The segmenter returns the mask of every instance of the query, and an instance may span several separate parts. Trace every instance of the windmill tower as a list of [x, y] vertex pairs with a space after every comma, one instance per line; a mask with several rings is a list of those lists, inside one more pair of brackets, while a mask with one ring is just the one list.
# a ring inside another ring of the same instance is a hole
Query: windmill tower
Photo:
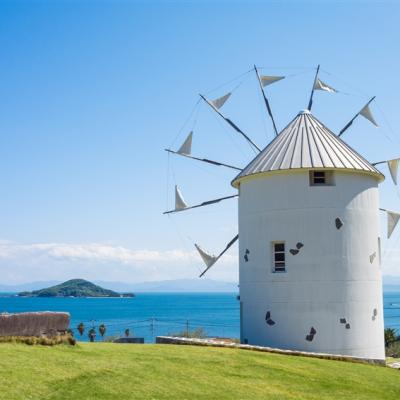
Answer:
[[380, 260], [379, 217], [379, 201], [378, 184], [385, 178], [378, 170], [348, 146], [306, 110], [300, 113], [233, 181], [233, 186], [239, 190], [239, 238], [240, 257], [239, 266], [241, 317], [241, 338], [243, 342], [286, 349], [294, 349], [375, 359], [384, 359], [382, 291]]
[[244, 137], [259, 153], [244, 169], [191, 155], [192, 132], [178, 151], [166, 150], [172, 153], [212, 164], [240, 170], [231, 184], [239, 193], [191, 206], [186, 204], [179, 189], [175, 188], [175, 209], [166, 213], [172, 213], [215, 203], [238, 196], [239, 234], [233, 238], [219, 255], [213, 256], [195, 244], [207, 268], [200, 276], [204, 275], [239, 237], [240, 338], [242, 343], [280, 348], [350, 356], [376, 360], [385, 360], [379, 217], [379, 210], [387, 212], [389, 238], [400, 218], [400, 214], [380, 208], [378, 186], [385, 176], [374, 166], [387, 162], [393, 181], [397, 185], [397, 170], [400, 158], [371, 164], [339, 138], [360, 114], [377, 126], [369, 108], [372, 98], [336, 136], [311, 113], [314, 90], [337, 91], [318, 79], [318, 66], [307, 110], [300, 112], [279, 134], [263, 87], [280, 80], [284, 77], [262, 76], [255, 69], [267, 110], [271, 118], [276, 136], [262, 151], [236, 124], [222, 114], [220, 109], [229, 97], [230, 93], [213, 101], [203, 98], [233, 129]]

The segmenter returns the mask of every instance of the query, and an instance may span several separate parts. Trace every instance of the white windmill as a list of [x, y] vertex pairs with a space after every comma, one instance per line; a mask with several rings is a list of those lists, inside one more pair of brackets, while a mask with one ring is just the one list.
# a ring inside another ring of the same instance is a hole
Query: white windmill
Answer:
[[389, 238], [400, 218], [400, 214], [380, 208], [378, 186], [385, 178], [375, 166], [387, 162], [393, 181], [397, 185], [397, 171], [400, 158], [371, 164], [339, 138], [352, 124], [361, 115], [377, 126], [369, 107], [373, 97], [337, 135], [332, 132], [311, 114], [314, 90], [337, 91], [320, 80], [318, 65], [307, 109], [301, 112], [278, 134], [264, 87], [285, 77], [259, 75], [258, 70], [254, 67], [269, 116], [272, 121], [276, 137], [262, 150], [236, 125], [220, 112], [230, 93], [213, 101], [200, 97], [236, 131], [244, 137], [259, 153], [244, 169], [191, 155], [192, 131], [179, 150], [169, 152], [204, 162], [241, 170], [231, 184], [240, 193], [191, 206], [187, 206], [177, 186], [175, 192], [175, 209], [165, 213], [172, 213], [212, 204], [238, 196], [239, 212], [239, 234], [233, 238], [218, 256], [211, 255], [199, 246], [195, 245], [206, 265], [202, 277], [232, 245], [239, 237], [240, 334], [242, 343], [351, 356], [384, 361], [384, 337], [379, 218], [379, 210], [387, 213], [388, 221], [387, 234]]

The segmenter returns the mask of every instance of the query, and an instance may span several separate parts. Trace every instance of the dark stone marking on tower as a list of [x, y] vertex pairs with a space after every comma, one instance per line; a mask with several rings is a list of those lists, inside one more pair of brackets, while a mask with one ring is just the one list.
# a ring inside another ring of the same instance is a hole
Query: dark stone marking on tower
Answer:
[[345, 324], [345, 328], [348, 329], [350, 329], [350, 323], [347, 322], [346, 318], [340, 318], [340, 322], [341, 324]]
[[247, 248], [245, 251], [245, 255], [244, 256], [245, 262], [248, 262], [249, 261], [249, 257], [247, 256], [251, 253], [250, 252]]
[[374, 308], [373, 311], [372, 320], [375, 321], [378, 313], [376, 308]]
[[340, 218], [336, 218], [335, 221], [335, 225], [338, 230], [343, 226], [343, 222], [342, 221]]
[[312, 341], [314, 337], [317, 332], [315, 328], [313, 327], [311, 327], [310, 332], [306, 337], [306, 340], [311, 342]]
[[299, 242], [296, 244], [296, 247], [298, 250], [302, 248], [304, 245], [303, 243]]
[[295, 249], [290, 249], [289, 252], [293, 255], [297, 255], [299, 252], [299, 250]]
[[271, 326], [272, 326], [276, 323], [271, 319], [271, 312], [269, 311], [267, 311], [265, 318], [267, 324]]
[[372, 253], [369, 257], [371, 265], [373, 263], [375, 258], [376, 258], [376, 252]]

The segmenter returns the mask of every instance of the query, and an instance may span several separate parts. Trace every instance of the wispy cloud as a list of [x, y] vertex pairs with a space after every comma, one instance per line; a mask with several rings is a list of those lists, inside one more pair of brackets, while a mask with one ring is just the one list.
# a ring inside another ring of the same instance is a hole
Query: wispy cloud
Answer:
[[[125, 247], [93, 243], [94, 244], [76, 244], [54, 243], [24, 244], [20, 244], [4, 241], [0, 243], [0, 259], [10, 259], [31, 256], [47, 256], [53, 259], [67, 261], [65, 260], [76, 261], [81, 260], [101, 262], [115, 262], [128, 264], [138, 262], [179, 262], [198, 261], [198, 254], [194, 249], [191, 253], [180, 250], [159, 251], [155, 250], [132, 250]], [[233, 261], [232, 256], [228, 255], [224, 258]]]
[[[205, 268], [196, 250], [188, 251], [177, 249], [163, 251], [147, 249], [134, 250], [125, 247], [99, 243], [79, 244], [57, 243], [44, 243], [24, 244], [7, 241], [0, 241], [0, 273], [2, 277], [0, 283], [17, 283], [35, 280], [64, 279], [81, 276], [90, 279], [102, 279], [138, 281], [185, 278], [198, 276], [198, 272]], [[209, 272], [214, 279], [235, 280], [237, 272], [233, 267], [237, 265], [237, 256], [231, 253], [224, 256], [219, 263], [219, 268]]]
[[[187, 278], [196, 278], [205, 267], [196, 250], [191, 251], [176, 249], [162, 251], [151, 249], [132, 249], [122, 246], [98, 243], [79, 244], [61, 243], [42, 243], [24, 244], [0, 240], [0, 284], [15, 284], [41, 280], [61, 280], [79, 277], [91, 279], [132, 282]], [[238, 276], [238, 262], [237, 251], [234, 247], [229, 253], [225, 254], [209, 272], [207, 277], [212, 279], [230, 281], [236, 281]], [[383, 251], [382, 258], [383, 265], [382, 270], [385, 275], [400, 276], [400, 249], [394, 248], [388, 248]]]
[[67, 260], [74, 261], [81, 260], [101, 262], [114, 262], [125, 263], [155, 261], [178, 261], [187, 260], [193, 257], [193, 253], [186, 253], [180, 250], [175, 250], [162, 252], [153, 250], [133, 250], [120, 246], [115, 246], [100, 244], [76, 244], [54, 243], [28, 244], [22, 244], [4, 243], [0, 245], [0, 259], [14, 258], [30, 256], [47, 256], [53, 259], [66, 261]]

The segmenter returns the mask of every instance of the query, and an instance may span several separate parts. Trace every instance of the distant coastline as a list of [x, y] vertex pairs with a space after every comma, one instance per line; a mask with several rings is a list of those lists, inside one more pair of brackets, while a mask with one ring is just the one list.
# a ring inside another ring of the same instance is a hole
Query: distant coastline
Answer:
[[74, 298], [109, 298], [132, 297], [136, 296], [132, 293], [119, 293], [99, 286], [91, 282], [81, 279], [72, 279], [60, 284], [38, 290], [18, 292], [17, 297], [34, 297], [63, 298], [67, 297]]
[[[132, 293], [238, 293], [238, 286], [237, 282], [231, 282], [217, 281], [209, 279], [196, 279], [183, 279], [143, 282], [134, 283], [120, 282], [110, 282], [98, 280], [93, 281], [93, 283], [102, 287], [113, 291], [119, 294], [134, 292]], [[59, 285], [61, 281], [46, 281], [44, 282], [33, 282], [16, 285], [4, 285], [0, 284], [0, 293], [10, 293], [14, 294], [26, 291], [33, 291], [52, 286]]]

